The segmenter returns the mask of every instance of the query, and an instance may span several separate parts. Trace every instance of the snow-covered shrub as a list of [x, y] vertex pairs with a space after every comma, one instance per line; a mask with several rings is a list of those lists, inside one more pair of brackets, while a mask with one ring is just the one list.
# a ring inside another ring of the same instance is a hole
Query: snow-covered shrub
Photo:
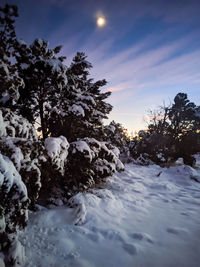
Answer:
[[129, 147], [131, 142], [126, 129], [119, 123], [117, 123], [114, 121], [113, 120], [110, 124], [105, 126], [104, 129], [104, 133], [103, 138], [104, 136], [104, 141], [108, 142], [115, 146], [119, 149], [120, 153], [120, 160], [124, 163], [130, 162], [131, 160], [130, 153], [130, 149]]
[[57, 170], [62, 174], [64, 174], [64, 170], [65, 164], [67, 160], [69, 144], [67, 140], [64, 136], [59, 136], [61, 137], [50, 137], [45, 139], [45, 148], [47, 152], [47, 153], [51, 160], [51, 162], [55, 169]]
[[18, 239], [18, 236], [14, 234], [9, 235], [10, 243], [11, 243], [8, 251], [7, 260], [10, 264], [11, 266], [18, 267], [24, 266], [25, 258], [25, 249], [22, 245]]
[[1, 108], [0, 113], [0, 138], [5, 137], [17, 137], [24, 138], [36, 141], [38, 140], [38, 136], [32, 124], [29, 123], [26, 119], [21, 116], [16, 115], [16, 114], [9, 109], [7, 108]]
[[31, 201], [31, 204], [33, 207], [38, 198], [41, 186], [41, 172], [40, 167], [42, 162], [46, 161], [43, 154], [42, 146], [40, 142], [36, 142], [22, 138], [6, 138], [4, 139], [0, 139], [0, 146], [2, 153], [10, 158], [20, 175], [21, 175], [22, 179], [26, 186], [28, 191], [28, 195]]
[[[109, 143], [104, 142], [100, 142], [100, 149], [97, 158], [95, 158], [94, 165], [94, 169], [97, 174], [100, 178], [103, 178], [112, 175], [112, 173], [116, 172], [117, 171], [121, 171], [124, 169], [124, 165], [122, 163], [119, 158], [120, 154], [120, 152], [118, 148]], [[90, 141], [89, 139], [91, 147], [92, 146], [94, 146], [94, 144], [93, 139]]]
[[116, 171], [120, 171], [124, 169], [123, 163], [119, 160], [119, 149], [118, 149], [110, 144], [105, 142], [100, 142], [93, 138], [85, 138], [78, 141], [73, 142], [70, 144], [68, 160], [67, 169], [66, 173], [68, 181], [68, 185], [74, 186], [78, 189], [82, 189], [84, 190], [95, 185], [97, 183], [101, 181], [102, 179], [111, 175]]
[[67, 160], [69, 144], [67, 140], [63, 135], [59, 137], [52, 137], [46, 138], [44, 143], [45, 147], [45, 155], [46, 161], [42, 163], [41, 170], [42, 175], [41, 179], [42, 185], [41, 192], [41, 196], [44, 202], [48, 204], [61, 205], [67, 201], [63, 188], [63, 181], [65, 178], [65, 169], [67, 164]]
[[135, 139], [132, 146], [130, 150], [131, 151], [131, 155], [134, 159], [134, 160], [137, 164], [146, 165], [150, 164], [153, 162], [157, 164], [162, 164], [168, 162], [171, 158], [173, 148], [172, 146], [170, 137], [166, 135], [166, 136], [159, 134], [154, 133], [152, 134], [148, 133], [150, 132], [140, 131], [138, 135], [138, 138], [135, 138]]
[[134, 163], [139, 165], [146, 166], [152, 164], [153, 164], [153, 163], [150, 158], [150, 156], [146, 153], [142, 153], [144, 154], [140, 154], [137, 158], [133, 160]]
[[0, 111], [0, 148], [1, 152], [9, 158], [13, 163], [19, 173], [22, 177], [22, 179], [26, 186], [28, 191], [28, 195], [31, 201], [31, 205], [35, 203], [38, 197], [41, 186], [41, 176], [40, 165], [45, 159], [43, 156], [44, 153], [42, 144], [38, 141], [38, 137], [34, 128], [26, 119], [21, 116], [17, 115], [9, 109], [2, 108]]
[[18, 15], [17, 7], [12, 5], [7, 5], [6, 3], [5, 7], [0, 7], [0, 25], [1, 23], [0, 32], [0, 89], [0, 106], [5, 106], [9, 107], [16, 103], [19, 97], [19, 89], [23, 87], [24, 85], [23, 79], [20, 78], [18, 73], [16, 64], [15, 60], [13, 60], [16, 55], [16, 40], [17, 40], [15, 31], [14, 26], [15, 19]]
[[14, 247], [17, 243], [17, 237], [16, 237], [18, 230], [24, 228], [26, 225], [28, 217], [27, 209], [28, 207], [29, 201], [25, 184], [24, 184], [20, 175], [13, 164], [9, 158], [1, 154], [0, 155], [0, 250], [5, 252], [9, 249], [9, 260], [14, 264], [16, 264], [16, 259], [20, 257], [20, 256]]

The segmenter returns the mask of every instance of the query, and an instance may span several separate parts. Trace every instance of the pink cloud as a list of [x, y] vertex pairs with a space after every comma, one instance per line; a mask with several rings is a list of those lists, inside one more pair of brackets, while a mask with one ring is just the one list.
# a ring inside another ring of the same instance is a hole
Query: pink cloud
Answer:
[[124, 88], [120, 86], [115, 86], [117, 87], [110, 87], [106, 89], [106, 91], [115, 92], [124, 90], [126, 88]]

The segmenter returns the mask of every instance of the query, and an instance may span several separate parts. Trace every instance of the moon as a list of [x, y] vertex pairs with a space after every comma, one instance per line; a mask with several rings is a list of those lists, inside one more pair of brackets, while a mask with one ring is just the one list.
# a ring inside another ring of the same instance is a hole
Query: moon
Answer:
[[106, 22], [105, 18], [103, 17], [98, 17], [97, 19], [97, 23], [98, 27], [102, 27], [105, 26]]

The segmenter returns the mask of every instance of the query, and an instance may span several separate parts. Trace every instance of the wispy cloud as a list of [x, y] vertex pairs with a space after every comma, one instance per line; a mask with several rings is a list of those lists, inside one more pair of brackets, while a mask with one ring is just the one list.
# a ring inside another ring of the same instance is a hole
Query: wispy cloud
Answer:
[[[96, 78], [106, 78], [108, 81], [108, 90], [112, 91], [111, 102], [119, 107], [117, 113], [115, 107], [109, 118], [121, 121], [128, 127], [134, 122], [135, 126], [131, 129], [141, 128], [144, 124], [143, 117], [148, 108], [153, 108], [162, 103], [163, 99], [168, 101], [168, 97], [174, 97], [176, 93], [182, 90], [185, 92], [191, 92], [197, 88], [200, 84], [200, 74], [199, 72], [200, 64], [199, 60], [200, 56], [200, 49], [194, 49], [190, 52], [189, 46], [197, 39], [197, 31], [183, 37], [177, 39], [172, 42], [165, 45], [159, 45], [159, 39], [154, 48], [148, 49], [148, 42], [140, 42], [112, 56], [109, 56], [109, 46], [105, 50], [99, 45], [99, 54], [97, 48], [93, 54], [93, 59], [95, 63], [93, 74]], [[99, 56], [103, 50], [107, 54], [102, 61]], [[137, 99], [135, 103], [133, 99]], [[137, 116], [133, 114], [141, 114]]]
[[[146, 50], [145, 44], [141, 43], [111, 57], [107, 54], [107, 58], [99, 62], [99, 55], [103, 51], [101, 45], [99, 49], [100, 53], [99, 54], [97, 48], [93, 54], [94, 61], [100, 63], [96, 63], [93, 73], [96, 77], [104, 77], [111, 83], [110, 88], [116, 88], [112, 91], [117, 91], [126, 89], [143, 88], [150, 85], [158, 86], [159, 85], [177, 84], [181, 82], [188, 82], [193, 83], [198, 81], [200, 77], [198, 69], [200, 64], [198, 59], [200, 58], [200, 50], [191, 51], [185, 54], [179, 53], [188, 43], [186, 35], [184, 43], [184, 39], [177, 40], [170, 44], [158, 47], [156, 49]], [[98, 55], [98, 60], [95, 60], [95, 54]], [[107, 50], [106, 53], [109, 53]]]
[[[50, 41], [51, 47], [62, 43], [63, 47], [62, 54], [66, 56], [68, 65], [77, 51], [84, 51], [88, 56], [88, 60], [95, 66], [91, 71], [91, 76], [97, 79], [107, 78], [108, 83], [104, 90], [110, 90], [112, 94], [109, 100], [115, 106], [111, 115], [111, 119], [122, 120], [128, 127], [134, 114], [141, 114], [141, 121], [145, 111], [168, 97], [173, 97], [179, 89], [190, 93], [194, 97], [200, 84], [200, 47], [200, 21], [199, 12], [200, 4], [199, 0], [182, 1], [168, 0], [153, 0], [150, 5], [148, 0], [112, 0], [108, 1], [80, 0], [73, 1], [69, 0], [24, 0], [18, 1], [20, 13], [23, 19], [17, 23], [21, 38], [24, 31], [28, 41], [38, 37], [42, 37]], [[104, 14], [107, 20], [106, 28], [98, 29], [95, 22], [98, 12]], [[139, 116], [134, 116], [138, 118], [133, 120], [139, 126]], [[5, 2], [13, 2], [13, 0], [1, 0]]]

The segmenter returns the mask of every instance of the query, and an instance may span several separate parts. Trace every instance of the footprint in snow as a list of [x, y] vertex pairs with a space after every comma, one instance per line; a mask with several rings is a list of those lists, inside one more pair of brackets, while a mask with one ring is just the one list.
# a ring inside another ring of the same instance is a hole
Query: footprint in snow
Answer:
[[133, 238], [138, 240], [142, 240], [144, 236], [142, 235], [144, 234], [138, 233], [133, 233], [132, 236]]
[[100, 238], [99, 237], [97, 234], [93, 234], [91, 233], [87, 235], [90, 240], [94, 242], [99, 242]]
[[150, 235], [149, 235], [145, 233], [133, 233], [132, 236], [132, 238], [139, 241], [144, 240], [150, 243], [153, 243], [153, 241]]
[[141, 191], [134, 189], [132, 189], [132, 192], [137, 193], [143, 193]]
[[137, 248], [132, 244], [125, 243], [123, 246], [124, 250], [131, 255], [136, 255], [137, 253]]
[[176, 235], [183, 234], [187, 233], [187, 230], [182, 228], [168, 228], [166, 229], [168, 233]]
[[185, 212], [181, 212], [180, 214], [184, 216], [185, 216], [189, 217], [190, 215], [189, 214]]

